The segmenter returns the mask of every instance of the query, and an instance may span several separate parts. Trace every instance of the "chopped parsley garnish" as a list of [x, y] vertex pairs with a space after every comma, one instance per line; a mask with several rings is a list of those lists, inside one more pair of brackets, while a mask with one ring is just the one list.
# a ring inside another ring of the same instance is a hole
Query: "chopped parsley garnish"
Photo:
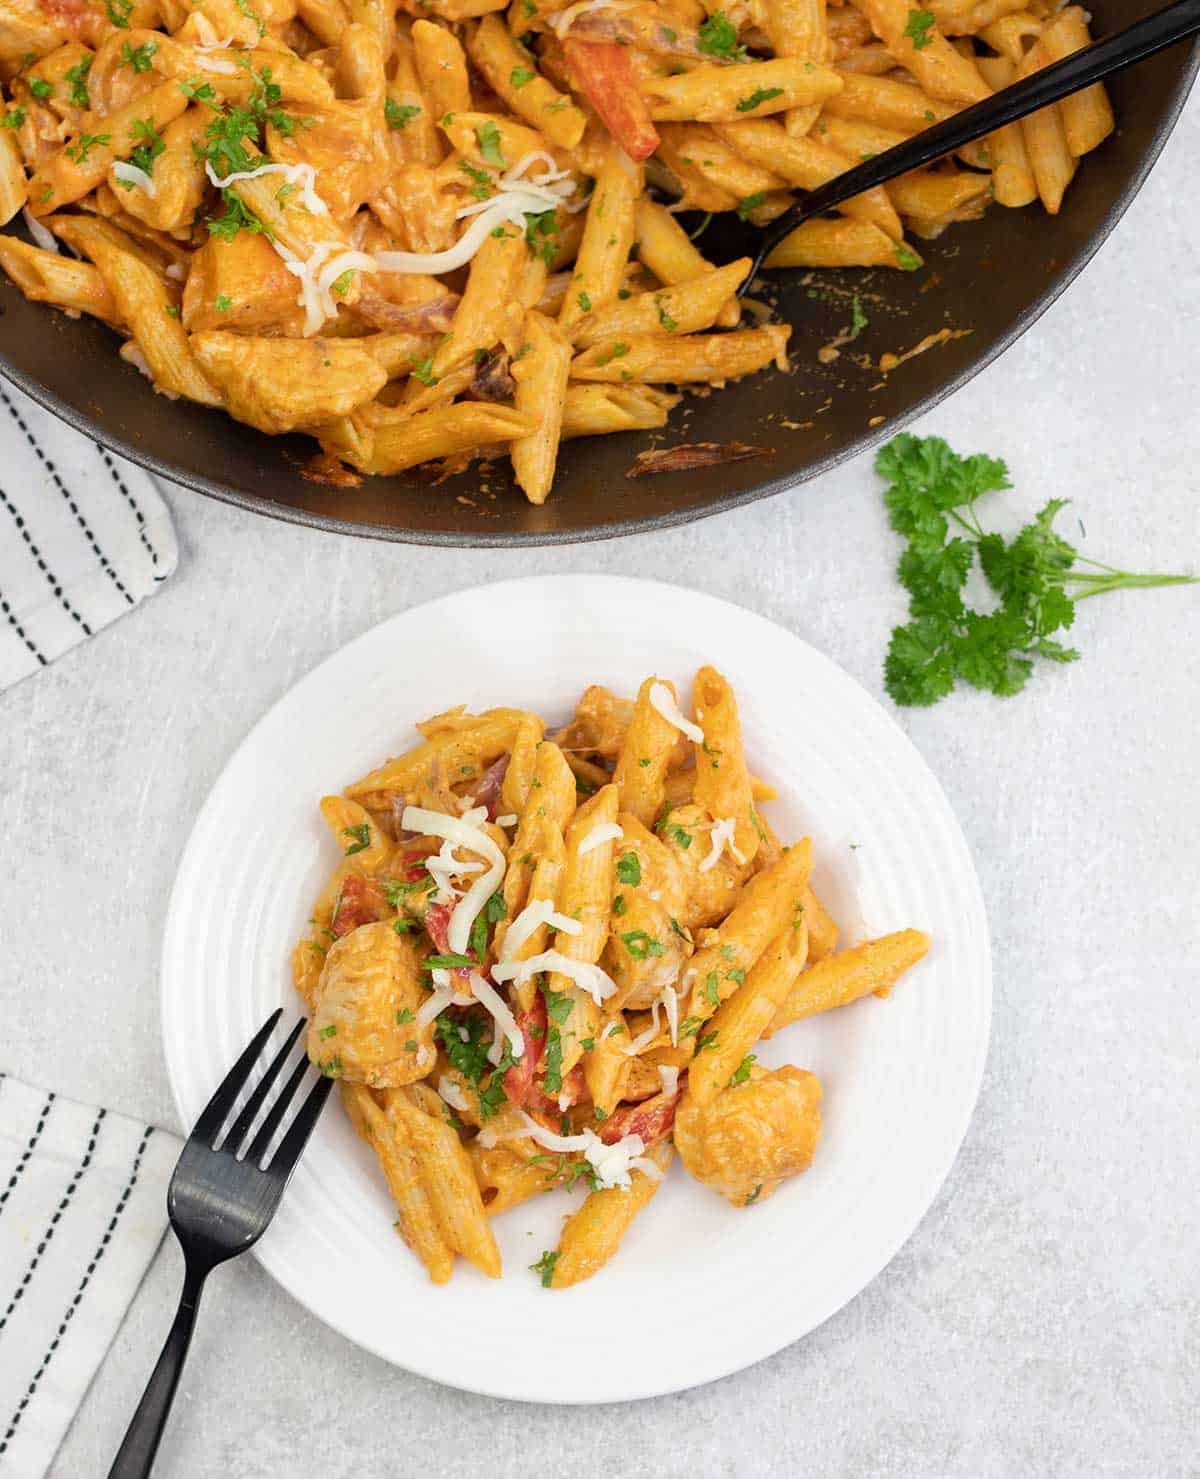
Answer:
[[526, 215], [526, 241], [533, 255], [540, 258], [548, 266], [552, 265], [558, 245], [558, 225], [556, 209], [552, 208], [538, 215]]
[[[486, 1057], [491, 1043], [484, 1038], [486, 1020], [476, 1011], [461, 1017], [456, 1017], [444, 1012], [435, 1023], [435, 1035], [441, 1044], [450, 1063], [472, 1086], [477, 1088], [481, 1077], [490, 1066]], [[466, 1032], [466, 1039], [461, 1035]]]
[[766, 191], [760, 191], [744, 197], [737, 206], [737, 214], [740, 220], [746, 221], [754, 210], [761, 206], [766, 200]]
[[659, 827], [660, 834], [673, 841], [682, 849], [687, 850], [692, 844], [692, 834], [678, 824], [664, 821]]
[[[884, 667], [885, 687], [899, 705], [930, 705], [948, 695], [959, 680], [1004, 697], [1021, 692], [1032, 672], [1035, 657], [1062, 664], [1078, 659], [1079, 651], [1063, 646], [1053, 635], [1072, 626], [1079, 600], [1116, 589], [1195, 583], [1197, 576], [1133, 574], [1085, 557], [1053, 530], [1053, 522], [1067, 501], [1053, 498], [1010, 540], [982, 528], [976, 505], [985, 493], [1011, 488], [1005, 462], [981, 454], [961, 459], [941, 438], [895, 437], [876, 457], [876, 469], [889, 483], [884, 495], [892, 527], [908, 541], [896, 573], [909, 595], [909, 622], [893, 631]], [[964, 593], [978, 553], [981, 572], [999, 604], [993, 611], [976, 611], [967, 604]]]
[[474, 920], [470, 933], [469, 944], [478, 961], [482, 962], [486, 953], [488, 925], [506, 916], [506, 908], [502, 894], [494, 893]]
[[745, 47], [737, 45], [737, 29], [721, 10], [708, 17], [698, 29], [697, 40], [698, 47], [701, 52], [733, 61], [745, 58]]
[[443, 969], [451, 970], [464, 969], [469, 969], [479, 964], [468, 956], [455, 953], [433, 954], [425, 959], [423, 966], [424, 970]]
[[759, 1182], [756, 1186], [753, 1192], [746, 1197], [743, 1206], [751, 1206], [758, 1198], [762, 1190], [763, 1184]]
[[755, 110], [763, 103], [782, 95], [784, 91], [782, 88], [759, 88], [749, 95], [738, 100], [736, 107], [738, 112], [749, 112]]
[[151, 175], [154, 161], [164, 152], [165, 143], [155, 126], [153, 117], [135, 121], [131, 125], [131, 135], [143, 141], [131, 151], [130, 161], [134, 166]]
[[718, 974], [715, 970], [707, 974], [704, 990], [704, 997], [715, 1007], [720, 1006], [719, 981]]
[[746, 1055], [739, 1064], [731, 1077], [731, 1084], [740, 1084], [745, 1082], [749, 1079], [751, 1068], [756, 1061], [756, 1055], [752, 1053]]
[[591, 302], [589, 294], [585, 291], [581, 291], [578, 295], [578, 299], [579, 306], [582, 312], [587, 313], [591, 312]]
[[536, 75], [535, 71], [527, 67], [520, 65], [512, 69], [509, 80], [512, 87], [518, 89], [526, 85], [534, 79]]
[[726, 972], [726, 979], [734, 981], [738, 985], [744, 984], [746, 973], [744, 969], [737, 968]]
[[548, 1095], [555, 1095], [562, 1090], [562, 1046], [560, 1032], [558, 1026], [550, 1026], [547, 1032], [545, 1054], [544, 1092]]
[[[542, 1288], [550, 1288], [554, 1268], [561, 1255], [557, 1249], [552, 1251], [543, 1251], [540, 1259], [528, 1267], [540, 1276]], [[530, 0], [526, 0], [526, 5], [530, 6]]]
[[336, 1035], [337, 1031], [337, 1026], [332, 1024], [319, 1030], [318, 1036], [322, 1039], [327, 1039]]
[[555, 992], [547, 987], [542, 989], [548, 1016], [553, 1022], [561, 1025], [565, 1023], [570, 1015], [573, 1005], [573, 1000], [569, 992]]
[[[214, 306], [218, 312], [223, 313], [229, 312], [232, 306], [232, 301], [229, 296], [222, 294], [216, 296], [214, 300]], [[352, 848], [347, 851], [355, 851], [360, 850], [357, 848]]]
[[16, 129], [22, 126], [26, 117], [26, 110], [18, 105], [9, 109], [0, 122], [0, 126], [9, 129]]
[[[350, 856], [365, 850], [370, 844], [370, 828], [368, 823], [364, 823], [358, 826], [343, 828], [343, 835], [352, 839], [352, 844], [345, 849], [345, 856]], [[228, 306], [228, 298], [225, 305]]]
[[894, 252], [896, 262], [902, 270], [911, 272], [919, 270], [921, 263], [917, 255], [908, 248], [902, 245], [897, 245]]
[[113, 26], [123, 29], [129, 29], [129, 18], [133, 9], [133, 0], [106, 0], [105, 8], [108, 19]]
[[235, 0], [237, 8], [241, 13], [255, 23], [260, 38], [266, 34], [266, 24], [262, 16], [251, 7], [248, 0]]
[[51, 84], [43, 79], [39, 78], [32, 78], [30, 82], [30, 91], [35, 98], [42, 100], [51, 96], [53, 89]]
[[698, 1037], [695, 1051], [698, 1055], [707, 1049], [715, 1046], [719, 1035], [719, 1031], [716, 1030], [702, 1034]]
[[856, 294], [852, 301], [852, 317], [848, 335], [849, 340], [856, 339], [869, 324], [869, 318], [862, 307], [860, 297]]
[[503, 1073], [498, 1066], [491, 1076], [486, 1086], [477, 1089], [478, 1111], [480, 1120], [485, 1121], [495, 1115], [507, 1100], [507, 1096], [503, 1086]]
[[632, 959], [641, 960], [650, 957], [661, 957], [665, 952], [665, 947], [645, 931], [640, 929], [622, 933], [620, 937]]
[[420, 114], [422, 110], [420, 105], [400, 104], [389, 98], [384, 102], [385, 119], [389, 128], [394, 131], [402, 131], [412, 119]]
[[405, 1025], [414, 1020], [414, 1015], [411, 1009], [405, 1008], [397, 1011], [396, 1016], [396, 1025]]
[[689, 235], [689, 240], [694, 241], [698, 239], [706, 230], [711, 222], [713, 216], [713, 212], [707, 212], [702, 218], [698, 225]]
[[335, 1056], [320, 1065], [322, 1074], [328, 1077], [333, 1078], [340, 1077], [343, 1072], [343, 1064], [340, 1056]]
[[412, 360], [411, 365], [411, 373], [413, 377], [428, 387], [436, 386], [439, 382], [439, 377], [435, 376], [432, 371], [433, 359], [432, 355], [420, 360]]
[[934, 35], [930, 34], [935, 23], [935, 14], [930, 10], [910, 9], [906, 26], [903, 34], [912, 41], [914, 50], [920, 50], [934, 41]]
[[151, 70], [153, 59], [158, 49], [157, 43], [150, 41], [133, 48], [126, 42], [122, 44], [118, 66], [129, 66], [135, 74], [145, 73]]
[[618, 861], [616, 867], [616, 876], [621, 883], [630, 886], [638, 886], [641, 881], [641, 873], [640, 860], [637, 853], [631, 851], [624, 854]]
[[664, 303], [663, 295], [655, 295], [654, 300], [660, 324], [669, 332], [676, 330], [679, 323], [668, 313]]
[[606, 353], [595, 355], [594, 362], [597, 367], [605, 366], [615, 359], [625, 356], [629, 351], [628, 345], [623, 342], [618, 342]]
[[[471, 193], [477, 200], [486, 200], [492, 195], [492, 176], [485, 170], [475, 166], [465, 159], [460, 159], [459, 167], [473, 182]], [[506, 234], [501, 226], [497, 231], [500, 235]]]
[[202, 81], [201, 77], [198, 75], [180, 83], [179, 87], [184, 96], [191, 100], [205, 103], [216, 107], [216, 96], [211, 84]]
[[107, 134], [92, 135], [85, 133], [81, 133], [77, 142], [65, 149], [66, 155], [81, 166], [85, 164], [92, 148], [98, 146], [106, 146], [110, 143], [111, 135]]
[[501, 150], [501, 136], [496, 123], [489, 121], [476, 127], [475, 132], [482, 158], [485, 162], [501, 166], [505, 163]]
[[612, 910], [613, 914], [619, 917], [623, 916], [627, 911], [627, 904], [623, 894], [618, 894], [613, 898]]
[[339, 296], [344, 296], [350, 286], [352, 279], [352, 271], [349, 269], [337, 277], [331, 285], [331, 291]]
[[71, 84], [69, 99], [73, 106], [85, 109], [90, 108], [90, 98], [86, 81], [94, 58], [89, 53], [76, 65], [65, 72], [65, 80]]

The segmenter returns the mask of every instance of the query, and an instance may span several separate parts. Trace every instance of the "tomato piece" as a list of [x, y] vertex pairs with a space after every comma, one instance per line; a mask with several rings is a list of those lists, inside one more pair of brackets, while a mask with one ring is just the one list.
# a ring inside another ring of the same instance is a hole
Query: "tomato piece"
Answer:
[[427, 908], [424, 921], [425, 927], [438, 953], [443, 954], [450, 953], [448, 930], [452, 911], [450, 907], [443, 903], [431, 903]]
[[386, 918], [390, 912], [385, 892], [381, 884], [376, 881], [357, 874], [349, 874], [344, 880], [333, 914], [331, 929], [335, 937], [341, 938], [362, 925]]
[[582, 41], [568, 37], [563, 44], [569, 71], [613, 138], [633, 161], [643, 161], [658, 149], [660, 139], [650, 115], [648, 104], [639, 89], [627, 48], [613, 42]]
[[544, 1049], [547, 1018], [543, 996], [538, 992], [530, 1009], [516, 1014], [516, 1022], [524, 1040], [524, 1053], [506, 1072], [504, 1079], [504, 1090], [509, 1101], [515, 1106], [526, 1109], [544, 1102], [545, 1097], [533, 1079], [540, 1065]]
[[659, 1094], [647, 1100], [620, 1108], [601, 1124], [597, 1132], [603, 1143], [614, 1144], [628, 1134], [639, 1135], [647, 1147], [665, 1137], [673, 1127], [678, 1095]]

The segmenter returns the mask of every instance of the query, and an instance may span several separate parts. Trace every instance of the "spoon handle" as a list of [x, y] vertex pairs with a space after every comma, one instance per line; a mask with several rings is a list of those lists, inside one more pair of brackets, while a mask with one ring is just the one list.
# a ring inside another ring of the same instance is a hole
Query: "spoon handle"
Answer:
[[1001, 128], [1085, 88], [1200, 31], [1200, 0], [1176, 0], [1164, 9], [1033, 74], [858, 165], [803, 196], [765, 229], [762, 247], [742, 290], [752, 281], [767, 254], [803, 221], [832, 209], [859, 194], [955, 152]]

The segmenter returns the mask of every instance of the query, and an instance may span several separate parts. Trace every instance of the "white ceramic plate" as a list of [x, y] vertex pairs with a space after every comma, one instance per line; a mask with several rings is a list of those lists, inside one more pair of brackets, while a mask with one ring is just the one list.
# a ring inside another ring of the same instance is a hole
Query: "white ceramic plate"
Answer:
[[269, 1272], [318, 1317], [384, 1359], [453, 1386], [508, 1398], [557, 1402], [624, 1401], [683, 1389], [739, 1370], [805, 1335], [856, 1295], [889, 1261], [923, 1216], [953, 1162], [976, 1098], [988, 1041], [991, 986], [987, 925], [972, 860], [943, 792], [902, 732], [846, 674], [793, 635], [730, 603], [667, 585], [602, 576], [557, 576], [507, 582], [447, 597], [392, 618], [342, 649], [298, 684], [257, 725], [226, 767], [198, 818], [179, 870], [168, 914], [162, 969], [163, 1030], [169, 1075], [182, 1122], [189, 1126], [246, 1041], [279, 1003], [293, 1020], [301, 1007], [289, 984], [289, 952], [337, 855], [316, 802], [411, 743], [413, 721], [456, 704], [527, 706], [561, 723], [588, 682], [631, 694], [650, 671], [674, 678], [685, 695], [698, 665], [712, 661], [736, 686], [751, 766], [781, 789], [767, 814], [786, 841], [809, 832], [816, 842], [815, 886], [850, 937], [913, 925], [932, 933], [934, 950], [886, 1002], [873, 999], [795, 1025], [758, 1050], [767, 1066], [790, 1061], [815, 1071], [823, 1082], [825, 1131], [812, 1169], [755, 1210], [734, 1209], [675, 1167], [602, 1273], [569, 1291], [545, 1292], [527, 1266], [556, 1243], [561, 1217], [583, 1192], [557, 1191], [496, 1219], [505, 1277], [491, 1282], [461, 1262], [449, 1284], [436, 1289], [393, 1230], [394, 1215], [381, 1173], [335, 1103], [328, 1108], [257, 1256]]

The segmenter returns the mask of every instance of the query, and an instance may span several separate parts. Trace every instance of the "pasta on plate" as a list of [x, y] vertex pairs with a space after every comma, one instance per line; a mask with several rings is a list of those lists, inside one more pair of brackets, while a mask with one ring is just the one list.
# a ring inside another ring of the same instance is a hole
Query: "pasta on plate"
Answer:
[[[433, 464], [456, 471], [475, 458], [509, 457], [516, 483], [533, 504], [547, 499], [563, 439], [664, 426], [682, 388], [717, 386], [773, 365], [786, 370], [790, 327], [763, 312], [744, 324], [737, 292], [751, 259], [714, 265], [680, 223], [678, 211], [730, 212], [761, 225], [786, 208], [794, 191], [809, 189], [1013, 80], [1088, 43], [1086, 12], [1039, 0], [811, 0], [589, 0], [332, 0], [4, 0], [0, 61], [9, 102], [0, 123], [0, 225], [22, 215], [33, 241], [0, 235], [0, 264], [27, 297], [105, 321], [123, 337], [120, 353], [166, 394], [220, 409], [267, 434], [306, 433], [319, 443], [311, 474], [332, 482]], [[770, 266], [920, 268], [913, 241], [982, 214], [989, 202], [1057, 211], [1079, 160], [1114, 127], [1104, 90], [1098, 86], [1003, 131], [961, 157], [850, 200], [836, 216], [805, 223], [774, 252]]]
[[586, 690], [569, 724], [549, 738], [539, 716], [519, 709], [449, 710], [419, 724], [420, 742], [320, 804], [342, 854], [292, 955], [294, 982], [309, 1008], [308, 1053], [325, 1074], [338, 1078], [349, 1119], [377, 1154], [397, 1211], [397, 1229], [436, 1283], [449, 1279], [458, 1254], [493, 1278], [501, 1271], [490, 1219], [538, 1194], [584, 1182], [588, 1192], [537, 1267], [547, 1288], [564, 1288], [591, 1276], [613, 1255], [636, 1213], [653, 1198], [676, 1152], [686, 1171], [739, 1209], [759, 1204], [810, 1164], [821, 1133], [821, 1085], [803, 1068], [759, 1066], [754, 1045], [796, 1020], [890, 989], [929, 949], [929, 936], [909, 928], [838, 951], [838, 928], [811, 888], [812, 841], [781, 845], [761, 808], [776, 792], [747, 769], [735, 694], [722, 674], [707, 666], [694, 676], [692, 719], [681, 711], [672, 682], [649, 676], [631, 702], [596, 686]]

